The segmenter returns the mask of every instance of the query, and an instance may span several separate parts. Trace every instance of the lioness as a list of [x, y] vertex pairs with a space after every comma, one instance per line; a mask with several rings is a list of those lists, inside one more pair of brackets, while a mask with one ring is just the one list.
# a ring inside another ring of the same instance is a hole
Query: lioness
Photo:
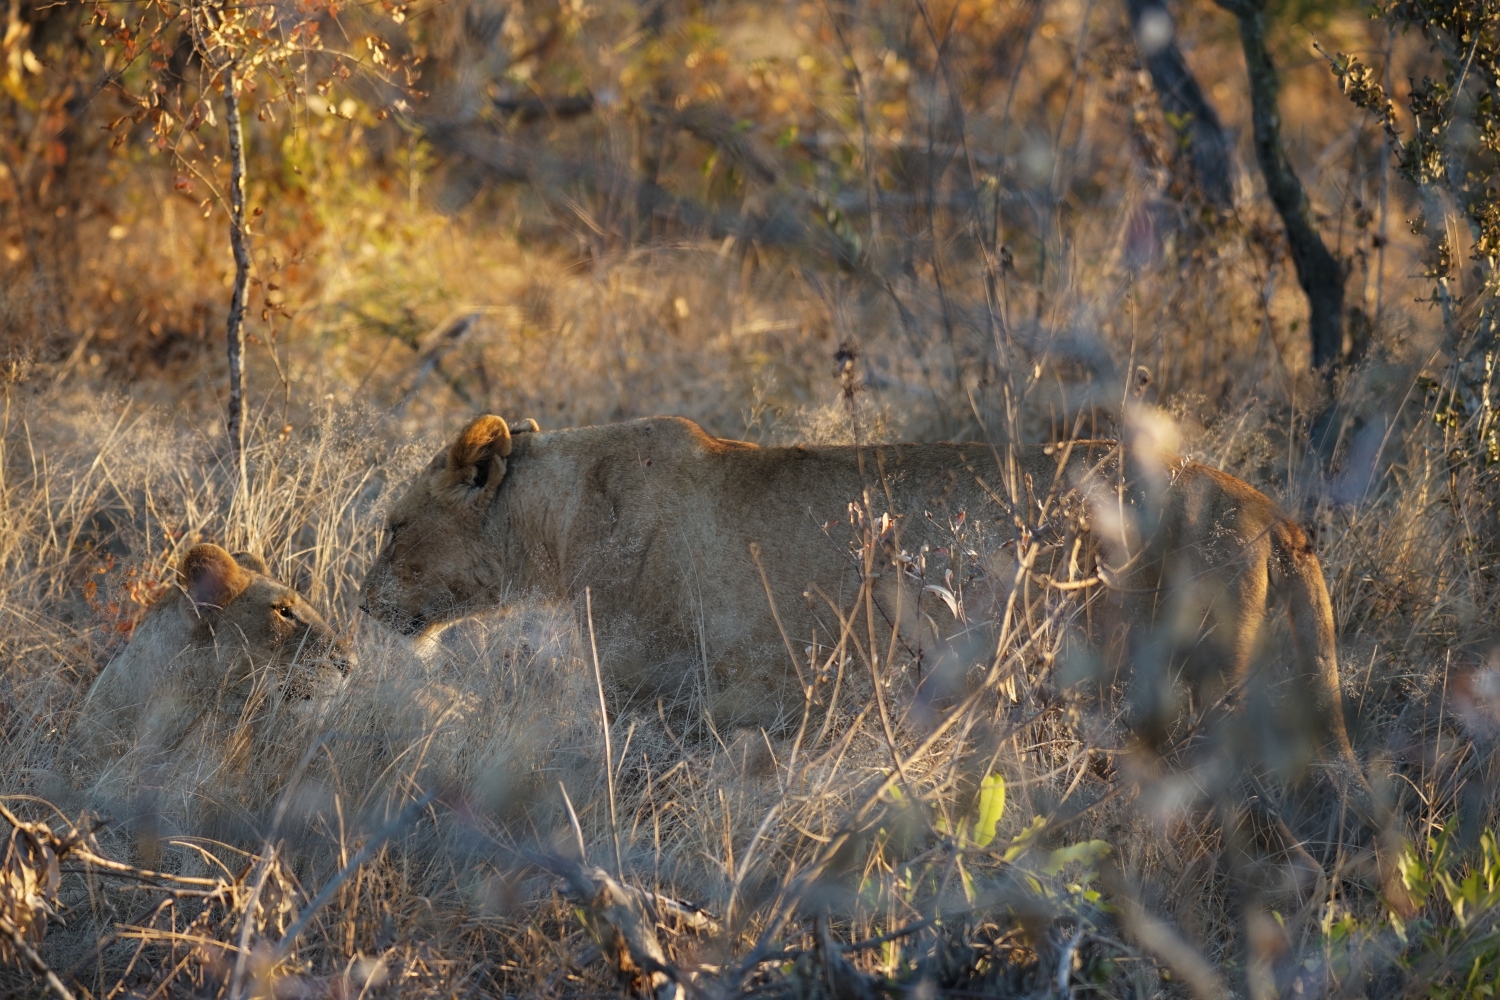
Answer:
[[347, 665], [344, 644], [301, 595], [270, 577], [261, 558], [243, 553], [231, 554], [215, 544], [200, 544], [188, 551], [179, 564], [178, 587], [151, 605], [126, 647], [109, 662], [90, 687], [74, 725], [72, 741], [82, 761], [96, 766], [135, 750], [151, 756], [174, 750], [193, 738], [213, 755], [215, 744], [243, 722], [252, 722], [276, 704], [304, 702], [337, 686]]
[[[1043, 497], [1085, 513], [1073, 521], [1098, 544], [1100, 576], [1119, 594], [1127, 626], [1151, 625], [1167, 593], [1187, 595], [1170, 614], [1191, 627], [1199, 661], [1233, 679], [1247, 671], [1271, 591], [1287, 598], [1300, 669], [1317, 691], [1324, 735], [1352, 762], [1342, 712], [1332, 613], [1319, 564], [1302, 531], [1263, 494], [1228, 474], [1194, 463], [1123, 451], [1111, 442], [1003, 450], [975, 444], [765, 448], [710, 436], [690, 420], [667, 417], [513, 437], [504, 419], [482, 415], [427, 466], [389, 511], [388, 537], [364, 583], [364, 609], [399, 632], [414, 635], [529, 592], [578, 599], [588, 587], [602, 650], [617, 678], [653, 690], [707, 673], [711, 709], [735, 720], [766, 721], [801, 698], [788, 657], [815, 643], [832, 647], [844, 628], [836, 608], [849, 609], [867, 571], [877, 573], [869, 615], [896, 626], [903, 644], [916, 652], [964, 634], [981, 634], [1000, 613], [1016, 564], [977, 535], [1015, 538], [1019, 523], [1034, 522]], [[974, 583], [965, 608], [959, 599], [969, 559], [991, 550], [988, 589]], [[881, 562], [862, 565], [857, 552], [861, 532], [877, 533]], [[1052, 543], [1054, 575], [1080, 550]]]

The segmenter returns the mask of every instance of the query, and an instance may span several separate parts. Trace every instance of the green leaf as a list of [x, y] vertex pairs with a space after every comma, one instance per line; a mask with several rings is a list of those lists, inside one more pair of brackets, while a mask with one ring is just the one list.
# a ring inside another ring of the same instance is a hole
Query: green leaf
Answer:
[[1003, 861], [1010, 862], [1019, 856], [1029, 847], [1031, 843], [1047, 825], [1047, 821], [1045, 817], [1039, 815], [1034, 817], [1028, 827], [1015, 837], [1005, 851], [1002, 857]]
[[1396, 912], [1393, 910], [1389, 912], [1389, 920], [1393, 930], [1403, 946], [1409, 944], [1405, 923]]
[[1432, 891], [1431, 871], [1423, 860], [1417, 853], [1414, 845], [1408, 842], [1403, 845], [1403, 849], [1398, 861], [1398, 869], [1401, 874], [1404, 886], [1411, 895], [1416, 906], [1420, 907], [1425, 904]]
[[1107, 855], [1112, 849], [1107, 842], [1100, 840], [1091, 840], [1067, 846], [1050, 852], [1047, 863], [1041, 868], [1045, 874], [1056, 875], [1068, 864], [1073, 862], [1082, 863], [1089, 871], [1095, 868], [1099, 859]]
[[1459, 888], [1465, 902], [1471, 907], [1478, 907], [1484, 894], [1482, 882], [1483, 874], [1479, 871], [1472, 871], [1461, 883]]
[[1004, 812], [1006, 801], [1006, 787], [1004, 777], [997, 772], [985, 778], [981, 785], [978, 806], [978, 816], [973, 827], [973, 842], [980, 847], [985, 847], [994, 839], [996, 827]]

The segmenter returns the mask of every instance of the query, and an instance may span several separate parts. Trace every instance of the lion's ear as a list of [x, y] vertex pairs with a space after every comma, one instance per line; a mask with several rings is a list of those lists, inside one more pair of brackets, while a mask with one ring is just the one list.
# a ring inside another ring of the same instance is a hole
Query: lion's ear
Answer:
[[239, 566], [247, 570], [266, 576], [270, 573], [268, 565], [264, 558], [255, 553], [246, 551], [237, 551], [232, 553], [232, 557]]
[[450, 488], [470, 491], [496, 487], [506, 471], [505, 459], [512, 452], [512, 438], [507, 424], [502, 418], [492, 415], [484, 415], [474, 420], [462, 431], [449, 450], [445, 485]]
[[484, 415], [473, 420], [460, 434], [449, 450], [449, 468], [455, 470], [474, 466], [493, 456], [508, 457], [512, 451], [511, 434], [507, 424], [502, 418], [492, 415]]
[[179, 582], [193, 603], [195, 611], [222, 609], [243, 591], [250, 584], [250, 577], [227, 551], [215, 544], [207, 543], [195, 546], [183, 557], [179, 573]]

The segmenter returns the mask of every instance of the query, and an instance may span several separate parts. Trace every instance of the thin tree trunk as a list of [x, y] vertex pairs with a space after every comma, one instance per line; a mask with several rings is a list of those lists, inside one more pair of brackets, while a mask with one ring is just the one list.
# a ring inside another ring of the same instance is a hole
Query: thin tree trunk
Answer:
[[1203, 199], [1214, 207], [1227, 210], [1233, 207], [1234, 189], [1234, 168], [1231, 142], [1219, 118], [1187, 64], [1175, 38], [1175, 23], [1164, 0], [1127, 0], [1128, 13], [1143, 63], [1150, 74], [1164, 111], [1181, 121], [1189, 147], [1196, 182]]
[[244, 451], [244, 337], [243, 324], [251, 259], [245, 227], [245, 186], [246, 160], [242, 125], [236, 89], [239, 77], [232, 61], [223, 73], [225, 112], [230, 151], [230, 241], [235, 263], [235, 275], [227, 325], [227, 350], [229, 373], [228, 432], [232, 461], [242, 490], [246, 485], [246, 465]]
[[1238, 19], [1251, 95], [1254, 141], [1258, 161], [1269, 194], [1283, 222], [1300, 285], [1308, 300], [1313, 367], [1330, 376], [1344, 352], [1343, 301], [1346, 272], [1342, 263], [1329, 251], [1318, 233], [1309, 198], [1289, 162], [1281, 139], [1278, 100], [1279, 80], [1267, 46], [1263, 0], [1215, 0]]

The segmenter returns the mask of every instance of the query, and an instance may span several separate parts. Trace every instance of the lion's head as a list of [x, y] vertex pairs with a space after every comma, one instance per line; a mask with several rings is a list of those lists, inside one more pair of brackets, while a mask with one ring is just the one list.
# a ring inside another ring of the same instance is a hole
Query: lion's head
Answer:
[[247, 722], [255, 722], [280, 705], [303, 703], [335, 689], [348, 667], [347, 648], [321, 616], [299, 593], [272, 578], [260, 557], [245, 553], [231, 554], [215, 544], [197, 544], [180, 562], [177, 589], [160, 598], [148, 611], [128, 645], [108, 663], [88, 692], [75, 733], [89, 756], [112, 756], [138, 749], [161, 751], [173, 749], [195, 731], [207, 742]]
[[403, 635], [415, 635], [497, 603], [504, 582], [497, 577], [493, 554], [477, 543], [487, 513], [507, 471], [512, 449], [511, 430], [502, 418], [488, 414], [471, 421], [449, 448], [435, 457], [388, 512], [388, 536], [363, 586], [364, 610]]

